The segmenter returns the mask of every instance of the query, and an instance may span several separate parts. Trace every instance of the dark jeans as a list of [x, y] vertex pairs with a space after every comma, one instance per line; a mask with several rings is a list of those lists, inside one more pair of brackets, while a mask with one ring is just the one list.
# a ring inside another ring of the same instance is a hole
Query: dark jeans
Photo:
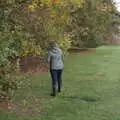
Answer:
[[62, 69], [58, 70], [53, 70], [51, 69], [50, 71], [52, 79], [52, 84], [53, 94], [56, 94], [56, 92], [57, 87], [59, 89], [57, 91], [60, 92], [61, 92], [62, 78], [62, 72], [63, 70]]

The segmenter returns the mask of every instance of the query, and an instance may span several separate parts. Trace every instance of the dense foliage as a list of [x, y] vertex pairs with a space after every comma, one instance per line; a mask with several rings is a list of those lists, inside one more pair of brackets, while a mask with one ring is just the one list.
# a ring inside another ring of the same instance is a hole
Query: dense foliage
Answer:
[[111, 1], [107, 1], [99, 0], [100, 1], [92, 0], [85, 0], [85, 5], [84, 3], [83, 8], [79, 8], [79, 9], [71, 13], [71, 23], [68, 28], [68, 30], [73, 36], [73, 42], [72, 40], [73, 45], [80, 47], [95, 47], [104, 44], [105, 40], [109, 33], [109, 26], [113, 23], [116, 10], [114, 6]]

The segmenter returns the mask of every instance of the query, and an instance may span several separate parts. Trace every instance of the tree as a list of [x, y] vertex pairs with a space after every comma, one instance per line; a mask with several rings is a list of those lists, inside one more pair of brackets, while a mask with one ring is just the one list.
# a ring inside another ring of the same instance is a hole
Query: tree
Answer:
[[100, 1], [92, 0], [85, 0], [85, 2], [83, 6], [84, 7], [77, 10], [76, 11], [71, 13], [71, 22], [68, 28], [68, 32], [70, 32], [73, 36], [73, 42], [72, 42], [74, 46], [83, 47], [95, 47], [99, 45], [104, 44], [105, 37], [107, 36], [109, 31], [108, 30], [109, 27], [113, 21], [113, 16], [115, 15], [116, 11], [116, 10], [111, 0], [107, 1], [99, 0]]

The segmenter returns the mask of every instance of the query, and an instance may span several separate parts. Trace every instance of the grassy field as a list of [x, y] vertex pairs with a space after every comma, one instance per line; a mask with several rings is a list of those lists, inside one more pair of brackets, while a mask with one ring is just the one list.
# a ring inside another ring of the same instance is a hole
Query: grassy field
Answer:
[[16, 95], [10, 106], [10, 110], [0, 110], [0, 120], [120, 120], [120, 46], [110, 46], [108, 47], [105, 46], [97, 48], [96, 52], [87, 53], [73, 54], [66, 57], [65, 64], [65, 68], [63, 78], [63, 88], [62, 93], [55, 98], [48, 96], [51, 91], [51, 87], [50, 78], [49, 74], [41, 75], [36, 75], [30, 76], [29, 81], [26, 81], [26, 85], [19, 90], [18, 90]]

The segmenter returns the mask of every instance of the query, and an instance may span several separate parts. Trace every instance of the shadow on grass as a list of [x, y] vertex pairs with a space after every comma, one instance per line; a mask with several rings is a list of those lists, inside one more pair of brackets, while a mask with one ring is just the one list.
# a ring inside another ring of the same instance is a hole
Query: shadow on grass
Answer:
[[100, 101], [100, 98], [95, 97], [97, 98], [94, 97], [90, 97], [86, 96], [86, 97], [72, 96], [61, 96], [61, 98], [72, 101], [76, 101], [81, 102], [79, 101], [92, 102], [96, 102]]

